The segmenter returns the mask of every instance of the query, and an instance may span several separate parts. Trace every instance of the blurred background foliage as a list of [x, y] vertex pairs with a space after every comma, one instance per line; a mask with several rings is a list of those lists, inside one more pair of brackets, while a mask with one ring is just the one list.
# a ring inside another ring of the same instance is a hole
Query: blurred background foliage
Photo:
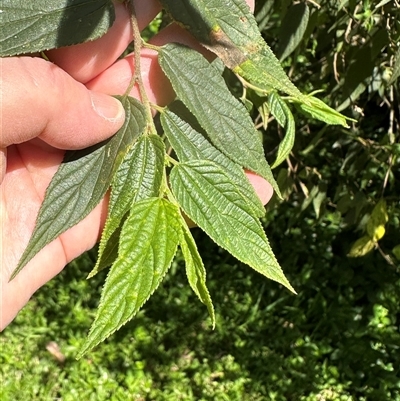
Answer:
[[[96, 255], [94, 250], [69, 265], [62, 274], [39, 291], [10, 327], [0, 337], [1, 400], [183, 400], [236, 401], [289, 400], [316, 401], [332, 400], [363, 401], [400, 400], [400, 305], [400, 229], [400, 152], [399, 135], [400, 6], [397, 0], [369, 1], [323, 0], [317, 1], [257, 0], [256, 16], [265, 39], [280, 58], [290, 77], [301, 90], [308, 93], [322, 89], [318, 96], [356, 121], [349, 129], [325, 125], [296, 114], [297, 126], [295, 144], [289, 158], [274, 170], [284, 194], [284, 202], [274, 199], [268, 206], [264, 226], [277, 257], [298, 295], [294, 296], [235, 260], [217, 247], [197, 228], [194, 233], [208, 272], [208, 284], [217, 311], [217, 328], [211, 331], [205, 307], [198, 303], [187, 284], [181, 258], [179, 254], [165, 281], [134, 320], [80, 361], [74, 359], [94, 317], [105, 272], [88, 281], [84, 279], [93, 266]], [[248, 90], [244, 95], [264, 139], [268, 160], [274, 161], [277, 145], [284, 134], [269, 114], [264, 100]], [[149, 32], [154, 34], [162, 22], [159, 18]], [[235, 80], [227, 73], [226, 78], [235, 91]]]

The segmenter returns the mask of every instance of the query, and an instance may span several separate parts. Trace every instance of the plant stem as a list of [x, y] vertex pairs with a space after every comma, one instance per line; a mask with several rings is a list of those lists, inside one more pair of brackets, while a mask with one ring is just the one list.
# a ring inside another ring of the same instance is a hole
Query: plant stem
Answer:
[[135, 84], [139, 85], [138, 86], [141, 100], [146, 110], [147, 120], [149, 125], [150, 131], [156, 131], [154, 125], [151, 105], [146, 92], [143, 82], [141, 71], [141, 50], [144, 44], [141, 36], [139, 28], [134, 4], [133, 0], [127, 0], [127, 7], [130, 12], [131, 16], [131, 23], [133, 31], [134, 38], [133, 42], [134, 44], [134, 56], [135, 70], [134, 74], [126, 91], [125, 92], [124, 96], [128, 96]]

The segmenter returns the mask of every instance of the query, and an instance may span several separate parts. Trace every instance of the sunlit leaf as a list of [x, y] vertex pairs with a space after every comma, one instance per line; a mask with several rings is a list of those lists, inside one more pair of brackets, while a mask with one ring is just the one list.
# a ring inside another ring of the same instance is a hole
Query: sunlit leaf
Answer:
[[375, 243], [369, 236], [364, 236], [360, 238], [352, 245], [352, 246], [347, 256], [352, 257], [360, 257], [365, 255], [374, 249]]
[[327, 105], [321, 100], [313, 96], [307, 96], [308, 104], [302, 103], [298, 104], [298, 109], [304, 114], [309, 117], [315, 118], [328, 124], [337, 125], [341, 125], [345, 127], [349, 127], [346, 120], [356, 121], [346, 117], [341, 114]]
[[163, 142], [159, 136], [153, 135], [143, 135], [130, 150], [119, 167], [113, 179], [107, 220], [102, 235], [100, 243], [98, 259], [95, 267], [88, 277], [91, 277], [103, 268], [108, 266], [113, 262], [111, 255], [116, 256], [115, 247], [115, 241], [119, 240], [114, 234], [121, 225], [132, 204], [143, 199], [158, 196], [164, 169], [164, 163], [165, 147]]
[[225, 65], [254, 85], [267, 90], [275, 89], [291, 95], [299, 100], [304, 97], [291, 82], [273, 53], [260, 34], [256, 21], [248, 6], [244, 0], [225, 0], [222, 7], [220, 0], [161, 0], [162, 4], [175, 21], [181, 24], [188, 30], [206, 47], [215, 53], [224, 61]]
[[162, 48], [159, 54], [159, 63], [170, 80], [177, 95], [195, 117], [206, 132], [212, 142], [218, 149], [232, 160], [244, 167], [261, 175], [274, 187], [275, 191], [279, 194], [279, 190], [274, 179], [270, 168], [264, 157], [264, 152], [261, 141], [250, 117], [244, 105], [232, 95], [220, 74], [208, 62], [201, 54], [184, 46], [175, 44], [168, 44]]
[[182, 229], [180, 233], [180, 246], [185, 260], [186, 268], [186, 272], [189, 284], [202, 303], [206, 305], [211, 319], [212, 327], [215, 328], [215, 312], [209, 292], [206, 286], [206, 272], [202, 260], [190, 231], [185, 222], [182, 225]]
[[366, 228], [368, 234], [373, 240], [377, 241], [383, 237], [385, 233], [385, 225], [388, 221], [388, 216], [386, 206], [386, 201], [382, 198], [376, 205], [373, 210], [368, 220]]
[[99, 144], [83, 150], [67, 152], [63, 161], [49, 185], [46, 191], [44, 200], [40, 209], [32, 236], [13, 274], [12, 278], [46, 245], [55, 239], [61, 234], [79, 222], [90, 213], [101, 200], [109, 187], [114, 174], [122, 160], [136, 139], [142, 132], [145, 119], [145, 113], [142, 104], [133, 98], [120, 98], [126, 112], [126, 118], [123, 126], [112, 138]]
[[37, 0], [33, 1], [15, 0], [1, 0], [0, 29], [2, 33], [0, 39], [0, 56], [8, 56], [36, 52], [80, 43], [93, 40], [100, 37], [106, 33], [114, 21], [115, 17], [114, 7], [111, 0]]
[[295, 121], [293, 116], [289, 108], [284, 100], [275, 92], [271, 92], [268, 98], [268, 103], [271, 114], [275, 117], [278, 122], [285, 130], [285, 135], [278, 147], [276, 159], [272, 166], [272, 169], [276, 167], [280, 164], [287, 158], [291, 151], [293, 147], [295, 139]]
[[172, 191], [185, 213], [219, 245], [224, 248], [234, 256], [268, 278], [277, 281], [293, 291], [293, 289], [284, 275], [275, 257], [263, 230], [259, 220], [252, 215], [252, 210], [229, 177], [218, 165], [209, 161], [192, 161], [175, 165], [171, 172], [170, 179]]
[[165, 199], [159, 198], [151, 198], [135, 203], [132, 207], [130, 214], [122, 228], [118, 258], [109, 271], [103, 290], [97, 315], [86, 340], [79, 353], [79, 357], [101, 342], [131, 319], [138, 311], [160, 284], [171, 264], [176, 252], [179, 241], [181, 218], [178, 208]]
[[265, 213], [265, 209], [249, 181], [242, 168], [227, 157], [217, 149], [199, 132], [194, 129], [189, 123], [185, 121], [179, 116], [171, 111], [167, 110], [161, 114], [161, 122], [168, 139], [175, 151], [180, 161], [201, 160], [211, 160], [220, 166], [228, 174], [248, 203], [252, 206], [257, 217], [262, 217]]

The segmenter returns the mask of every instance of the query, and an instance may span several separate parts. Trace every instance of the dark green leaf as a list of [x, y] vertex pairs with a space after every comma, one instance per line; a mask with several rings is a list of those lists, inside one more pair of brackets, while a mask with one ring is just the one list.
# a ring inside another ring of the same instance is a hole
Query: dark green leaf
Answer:
[[170, 80], [177, 95], [195, 117], [206, 132], [212, 142], [218, 149], [232, 160], [244, 167], [261, 175], [274, 187], [275, 191], [279, 194], [279, 190], [274, 179], [270, 168], [264, 157], [264, 152], [261, 141], [250, 117], [244, 105], [232, 95], [221, 76], [208, 62], [201, 54], [184, 46], [175, 44], [170, 44], [163, 47], [159, 54], [159, 61], [162, 68]]
[[290, 7], [282, 22], [279, 37], [279, 46], [276, 53], [281, 62], [283, 60], [287, 57], [295, 50], [301, 41], [307, 28], [310, 13], [308, 5], [304, 2], [300, 2]]
[[218, 165], [209, 161], [192, 161], [176, 165], [171, 172], [170, 179], [172, 191], [185, 213], [219, 245], [224, 248], [239, 260], [247, 264], [263, 275], [282, 284], [292, 291], [294, 291], [290, 284], [284, 275], [275, 257], [263, 230], [259, 220], [252, 215], [252, 210], [229, 177]]
[[171, 145], [174, 149], [180, 161], [201, 160], [211, 160], [220, 166], [230, 177], [246, 200], [252, 207], [256, 216], [261, 218], [265, 213], [265, 208], [258, 197], [243, 170], [240, 166], [227, 157], [212, 145], [202, 134], [197, 131], [187, 122], [171, 111], [167, 110], [161, 116], [161, 123], [165, 133]]
[[145, 112], [141, 103], [133, 98], [120, 98], [126, 111], [126, 119], [122, 128], [110, 139], [102, 143], [83, 150], [68, 152], [46, 191], [45, 198], [39, 212], [33, 234], [28, 245], [12, 275], [12, 278], [46, 245], [87, 216], [101, 200], [109, 187], [113, 176], [123, 158], [136, 139], [142, 132], [145, 125]]
[[92, 277], [101, 269], [110, 265], [110, 255], [116, 256], [116, 252], [111, 250], [115, 248], [115, 242], [119, 239], [113, 235], [123, 222], [124, 218], [130, 209], [133, 203], [147, 198], [158, 197], [164, 169], [165, 145], [159, 136], [155, 135], [143, 135], [130, 150], [119, 167], [111, 185], [112, 189], [107, 220], [102, 235], [99, 248], [99, 256], [95, 267], [88, 277]]
[[1, 3], [0, 24], [1, 35], [0, 42], [1, 56], [8, 56], [41, 51], [80, 43], [93, 40], [100, 37], [108, 31], [115, 19], [114, 7], [111, 0], [37, 0], [33, 1], [15, 0], [3, 0]]
[[105, 283], [96, 317], [89, 334], [80, 352], [78, 358], [98, 344], [130, 320], [158, 287], [170, 266], [175, 255], [179, 241], [181, 226], [181, 216], [177, 207], [164, 198], [151, 198], [135, 203], [132, 207], [130, 214], [122, 228], [118, 258], [111, 268]]

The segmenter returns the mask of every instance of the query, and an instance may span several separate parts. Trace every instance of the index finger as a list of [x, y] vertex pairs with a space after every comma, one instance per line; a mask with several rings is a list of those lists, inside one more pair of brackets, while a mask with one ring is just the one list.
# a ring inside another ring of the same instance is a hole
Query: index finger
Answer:
[[[117, 1], [114, 2], [116, 17], [115, 22], [108, 32], [102, 37], [94, 41], [63, 48], [51, 50], [46, 53], [49, 59], [66, 71], [74, 78], [80, 82], [87, 83], [109, 67], [118, 59], [133, 39], [133, 34], [129, 12], [125, 5]], [[136, 14], [140, 30], [144, 29], [155, 17], [161, 11], [161, 4], [156, 0], [134, 0]], [[253, 13], [256, 0], [246, 0]]]
[[[133, 38], [133, 34], [129, 12], [125, 4], [118, 2], [114, 2], [116, 18], [114, 23], [108, 32], [103, 36], [97, 40], [77, 45], [51, 50], [46, 53], [48, 58], [71, 75], [75, 79], [80, 82], [85, 83], [91, 80], [114, 63], [126, 49]], [[155, 0], [134, 0], [139, 28], [142, 29], [150, 23], [161, 9], [160, 4]]]

